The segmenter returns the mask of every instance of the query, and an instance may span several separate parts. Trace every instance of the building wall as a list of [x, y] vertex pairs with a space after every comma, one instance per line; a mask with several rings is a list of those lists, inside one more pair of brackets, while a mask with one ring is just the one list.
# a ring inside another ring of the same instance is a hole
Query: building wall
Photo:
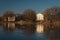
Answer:
[[37, 20], [44, 20], [44, 15], [40, 13], [38, 13], [37, 16]]
[[13, 17], [8, 17], [8, 21], [15, 21], [15, 16], [11, 16]]
[[36, 31], [39, 33], [43, 33], [44, 31], [44, 25], [40, 24], [35, 25], [37, 26]]

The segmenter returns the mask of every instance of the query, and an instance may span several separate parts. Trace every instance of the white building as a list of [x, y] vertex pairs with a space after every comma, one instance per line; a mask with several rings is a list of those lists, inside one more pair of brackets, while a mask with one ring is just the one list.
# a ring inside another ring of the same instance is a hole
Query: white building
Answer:
[[38, 22], [40, 20], [44, 20], [44, 15], [40, 13], [39, 14], [38, 12], [37, 17]]
[[15, 21], [15, 16], [11, 16], [13, 17], [8, 17], [8, 21]]

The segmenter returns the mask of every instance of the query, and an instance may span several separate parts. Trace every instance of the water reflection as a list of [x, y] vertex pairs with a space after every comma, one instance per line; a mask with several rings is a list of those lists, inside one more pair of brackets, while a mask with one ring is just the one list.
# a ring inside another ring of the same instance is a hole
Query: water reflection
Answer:
[[3, 23], [3, 30], [8, 32], [19, 31], [23, 31], [25, 35], [26, 34], [30, 34], [34, 33], [36, 29], [35, 25], [23, 25], [23, 26], [19, 24], [11, 23]]
[[3, 23], [3, 30], [6, 31], [10, 32], [11, 31], [15, 30], [15, 23]]
[[45, 32], [44, 31], [44, 25], [42, 24], [37, 24], [36, 27], [36, 32], [41, 33]]
[[51, 40], [60, 40], [60, 26], [50, 25], [45, 25], [44, 32], [45, 36]]
[[[0, 29], [3, 29], [3, 32], [10, 32], [8, 33], [12, 32], [13, 34], [12, 33], [13, 37], [17, 36], [15, 37], [18, 39], [22, 39], [20, 38], [21, 36], [23, 40], [23, 38], [28, 40], [32, 39], [30, 40], [41, 40], [39, 39], [44, 40], [59, 40], [60, 38], [60, 26], [50, 25], [37, 24], [31, 25], [23, 25], [12, 23], [4, 23], [0, 25], [3, 25], [1, 26], [0, 27]], [[11, 34], [7, 34], [10, 35], [11, 35]], [[1, 33], [0, 32], [0, 34], [1, 34]], [[2, 35], [3, 35], [3, 34], [2, 33]], [[18, 38], [18, 36], [19, 36], [19, 37]]]
[[25, 34], [29, 35], [35, 33], [36, 28], [35, 25], [22, 25], [24, 26], [16, 24], [16, 28], [22, 30], [24, 33]]

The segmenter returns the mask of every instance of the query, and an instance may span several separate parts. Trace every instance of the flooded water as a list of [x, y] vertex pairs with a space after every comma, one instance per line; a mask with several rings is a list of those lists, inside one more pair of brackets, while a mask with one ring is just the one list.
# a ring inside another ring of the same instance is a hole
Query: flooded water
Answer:
[[60, 26], [50, 25], [37, 24], [31, 25], [21, 25], [13, 23], [3, 23], [5, 24], [0, 24], [0, 40], [60, 40]]

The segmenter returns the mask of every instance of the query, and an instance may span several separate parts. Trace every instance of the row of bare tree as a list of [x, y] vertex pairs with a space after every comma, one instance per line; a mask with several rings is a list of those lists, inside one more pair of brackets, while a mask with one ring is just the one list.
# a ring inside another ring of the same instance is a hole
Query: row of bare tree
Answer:
[[[54, 22], [52, 21], [56, 22], [54, 21], [60, 21], [60, 7], [53, 7], [48, 9], [47, 9], [43, 12], [45, 21], [47, 21]], [[36, 21], [37, 16], [36, 18], [36, 12], [35, 11], [31, 9], [29, 9], [25, 10], [22, 14], [18, 15], [20, 16], [15, 19], [21, 20], [19, 19], [26, 21]], [[9, 16], [15, 15], [12, 11], [9, 11], [5, 12], [3, 16], [8, 16], [11, 15]], [[0, 19], [1, 21], [1, 16]]]
[[52, 23], [55, 24], [59, 24], [60, 22], [60, 7], [51, 7], [53, 8], [46, 9], [44, 12], [44, 16], [45, 22], [47, 22], [48, 24], [48, 22], [52, 24]]
[[[19, 20], [28, 21], [35, 22], [36, 20], [36, 12], [35, 11], [31, 9], [29, 9], [25, 10], [22, 14], [18, 13], [20, 14], [16, 13], [12, 12], [14, 11], [9, 11], [5, 12], [3, 16], [1, 16], [6, 18], [8, 17], [12, 17], [15, 16], [16, 20], [15, 18], [15, 21], [21, 21]], [[1, 21], [1, 17], [0, 19]]]

